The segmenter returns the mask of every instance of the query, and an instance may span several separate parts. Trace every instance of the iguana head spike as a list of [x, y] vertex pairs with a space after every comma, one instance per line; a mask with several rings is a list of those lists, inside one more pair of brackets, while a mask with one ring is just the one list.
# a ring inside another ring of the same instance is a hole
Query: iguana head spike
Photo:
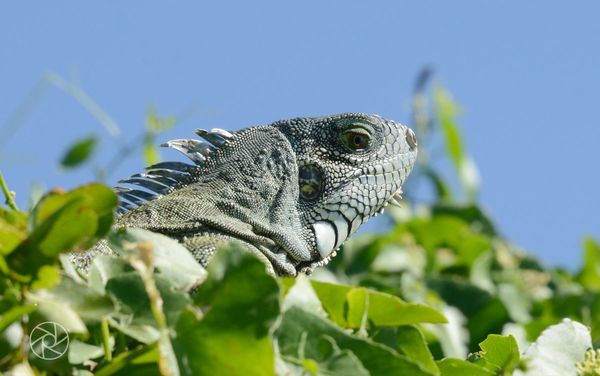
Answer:
[[[207, 158], [219, 147], [224, 145], [234, 136], [229, 132], [218, 128], [214, 128], [209, 131], [201, 129], [196, 130], [197, 135], [203, 136], [203, 140], [189, 139], [181, 139], [171, 140], [159, 146], [168, 147], [177, 150], [189, 158], [195, 165], [191, 165], [179, 162], [162, 162], [146, 168], [147, 173], [140, 173], [132, 175], [129, 179], [121, 180], [118, 183], [136, 185], [156, 194], [138, 196], [134, 198], [118, 187], [116, 190], [121, 200], [118, 212], [122, 213], [134, 209], [147, 201], [157, 198], [193, 181], [193, 175], [199, 168], [203, 166]], [[145, 193], [145, 191], [136, 190], [140, 192]]]

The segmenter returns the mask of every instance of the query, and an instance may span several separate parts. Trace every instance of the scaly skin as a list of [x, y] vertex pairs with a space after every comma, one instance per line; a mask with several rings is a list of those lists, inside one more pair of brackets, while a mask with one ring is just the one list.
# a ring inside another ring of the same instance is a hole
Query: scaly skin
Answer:
[[[241, 130], [232, 134], [218, 129], [197, 132], [204, 140], [175, 140], [165, 144], [186, 154], [196, 164], [164, 163], [149, 167], [146, 174], [138, 174], [122, 182], [141, 186], [145, 190], [117, 188], [123, 201], [115, 227], [139, 227], [162, 233], [181, 241], [204, 266], [208, 263], [217, 246], [233, 241], [239, 242], [258, 255], [279, 275], [295, 275], [299, 272], [309, 273], [317, 266], [327, 264], [346, 239], [371, 217], [381, 212], [388, 203], [398, 203], [402, 185], [412, 169], [417, 153], [416, 137], [410, 129], [398, 123], [373, 115], [347, 113], [333, 116], [291, 119]], [[96, 252], [108, 252], [104, 243], [89, 253], [72, 257], [84, 270]]]

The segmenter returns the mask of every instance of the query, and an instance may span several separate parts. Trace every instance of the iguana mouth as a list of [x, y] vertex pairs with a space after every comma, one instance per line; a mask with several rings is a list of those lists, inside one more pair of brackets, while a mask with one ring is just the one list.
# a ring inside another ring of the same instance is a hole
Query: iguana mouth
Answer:
[[271, 264], [274, 270], [277, 275], [296, 276], [298, 272], [295, 266], [301, 263], [293, 258], [281, 247], [276, 247], [277, 252], [273, 252], [271, 249], [264, 247], [259, 247], [259, 249], [268, 260]]

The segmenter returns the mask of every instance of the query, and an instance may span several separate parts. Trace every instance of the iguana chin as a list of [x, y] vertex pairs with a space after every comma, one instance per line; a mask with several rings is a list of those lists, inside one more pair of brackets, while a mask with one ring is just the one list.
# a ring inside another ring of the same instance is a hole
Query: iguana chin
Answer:
[[[233, 241], [241, 242], [270, 265], [276, 274], [293, 276], [300, 272], [309, 273], [316, 267], [328, 263], [345, 240], [371, 217], [383, 212], [385, 205], [398, 203], [403, 183], [411, 171], [417, 155], [417, 141], [413, 131], [398, 123], [378, 116], [359, 113], [345, 113], [339, 115], [291, 119], [245, 129], [232, 133], [220, 129], [196, 130], [202, 140], [184, 139], [170, 141], [163, 145], [179, 150], [193, 161], [194, 165], [177, 162], [164, 162], [148, 167], [145, 173], [134, 175], [120, 183], [135, 185], [142, 189], [116, 188], [121, 200], [115, 226], [143, 228], [164, 234], [182, 242], [205, 267], [218, 245]], [[76, 264], [85, 269], [96, 252], [107, 252], [103, 243], [90, 252], [73, 255]]]

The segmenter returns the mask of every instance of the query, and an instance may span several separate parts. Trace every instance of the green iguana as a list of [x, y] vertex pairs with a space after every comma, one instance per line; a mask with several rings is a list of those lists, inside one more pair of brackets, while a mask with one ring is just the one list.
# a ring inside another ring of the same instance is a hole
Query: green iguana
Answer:
[[[345, 113], [340, 115], [284, 120], [231, 133], [221, 129], [199, 130], [195, 132], [204, 140], [184, 139], [170, 141], [163, 145], [180, 151], [193, 161], [194, 165], [177, 162], [164, 162], [148, 167], [144, 173], [134, 175], [120, 183], [138, 186], [142, 189], [116, 187], [122, 202], [114, 226], [143, 228], [175, 238], [188, 248], [200, 263], [205, 267], [218, 245], [232, 241], [240, 242], [272, 266], [274, 272], [280, 275], [296, 275], [300, 272], [309, 273], [317, 266], [327, 264], [345, 240], [371, 217], [383, 212], [385, 206], [398, 203], [403, 183], [411, 171], [417, 155], [417, 141], [413, 131], [398, 123], [378, 116], [358, 113]], [[110, 252], [105, 242], [101, 243], [89, 252], [74, 254], [72, 259], [80, 268], [87, 269], [94, 254]]]

